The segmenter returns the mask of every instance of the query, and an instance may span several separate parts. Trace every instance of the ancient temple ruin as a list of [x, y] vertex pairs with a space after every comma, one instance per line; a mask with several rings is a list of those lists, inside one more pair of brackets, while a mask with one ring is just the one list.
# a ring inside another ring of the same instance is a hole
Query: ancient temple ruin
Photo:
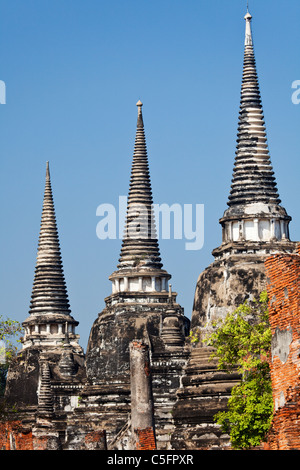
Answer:
[[[126, 221], [119, 262], [116, 269], [110, 277], [112, 284], [112, 294], [105, 299], [106, 305], [93, 324], [88, 343], [86, 358], [87, 383], [82, 393], [82, 405], [94, 410], [97, 416], [100, 412], [107, 434], [108, 442], [116, 436], [122, 428], [130, 428], [129, 421], [132, 417], [130, 387], [132, 381], [130, 359], [130, 344], [138, 339], [148, 346], [151, 352], [152, 388], [154, 404], [156, 436], [158, 440], [166, 427], [170, 433], [172, 420], [171, 411], [176, 399], [176, 391], [180, 384], [181, 371], [185, 363], [185, 338], [189, 331], [189, 321], [184, 315], [183, 309], [176, 301], [176, 294], [167, 286], [171, 276], [163, 267], [156, 234], [151, 186], [142, 111], [142, 102], [137, 103], [138, 110], [136, 136], [131, 174]], [[116, 446], [123, 445], [115, 441]]]
[[[122, 450], [159, 449], [183, 450], [230, 449], [229, 438], [214, 421], [214, 414], [225, 409], [232, 387], [239, 381], [238, 375], [218, 370], [216, 361], [210, 361], [211, 349], [200, 343], [194, 348], [188, 340], [190, 322], [169, 283], [171, 276], [163, 267], [156, 230], [148, 159], [141, 101], [138, 101], [136, 134], [131, 173], [126, 220], [119, 261], [110, 277], [112, 291], [105, 299], [105, 308], [96, 317], [91, 329], [86, 355], [82, 350], [76, 330], [78, 323], [71, 314], [63, 268], [48, 163], [46, 169], [46, 182], [36, 266], [29, 315], [23, 322], [25, 332], [21, 350], [11, 365], [8, 374], [5, 399], [8, 406], [16, 405], [18, 412], [8, 412], [7, 421], [0, 425], [0, 449]], [[251, 15], [247, 11], [242, 89], [236, 155], [228, 206], [220, 222], [222, 229], [222, 244], [212, 252], [216, 260], [198, 277], [191, 325], [203, 335], [209, 331], [212, 320], [223, 316], [246, 299], [253, 299], [266, 287], [265, 260], [271, 254], [293, 254], [297, 244], [290, 241], [289, 230], [290, 217], [281, 205], [270, 160], [255, 61], [251, 29]]]
[[42, 370], [46, 370], [41, 364], [53, 365], [52, 378], [56, 381], [55, 390], [55, 402], [71, 403], [73, 394], [77, 395], [81, 387], [81, 382], [85, 376], [84, 357], [83, 350], [79, 344], [79, 336], [74, 331], [79, 322], [72, 318], [64, 276], [56, 220], [50, 177], [49, 163], [47, 161], [46, 172], [46, 179], [42, 214], [36, 264], [29, 315], [23, 323], [24, 335], [22, 342], [22, 348], [15, 362], [11, 367], [6, 386], [6, 394], [10, 400], [16, 402], [20, 408], [30, 406], [35, 407], [40, 406], [43, 395], [40, 391], [42, 380]]
[[226, 209], [220, 221], [222, 228], [222, 244], [211, 252], [216, 260], [200, 274], [197, 282], [192, 317], [192, 328], [198, 327], [204, 335], [212, 321], [225, 316], [228, 311], [232, 311], [246, 300], [258, 299], [260, 292], [266, 288], [266, 282], [264, 262], [269, 255], [275, 253], [292, 253], [296, 248], [296, 243], [290, 240], [289, 225], [291, 218], [281, 205], [269, 153], [267, 138], [255, 59], [251, 28], [251, 16], [248, 11], [245, 17], [246, 24], [243, 71], [236, 152], [231, 188]]

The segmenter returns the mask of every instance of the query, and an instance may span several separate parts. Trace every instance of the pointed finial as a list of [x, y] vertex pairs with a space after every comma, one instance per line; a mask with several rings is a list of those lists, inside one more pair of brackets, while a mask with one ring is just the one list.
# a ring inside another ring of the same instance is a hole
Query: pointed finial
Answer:
[[252, 16], [249, 11], [249, 2], [247, 2], [247, 12], [244, 18], [246, 21], [249, 20], [253, 19], [252, 18]]
[[249, 5], [247, 1], [247, 12], [244, 18], [246, 21], [245, 41], [245, 45], [250, 45], [254, 44], [252, 42], [251, 21], [252, 17], [251, 14], [249, 12]]
[[47, 161], [46, 164], [46, 176], [49, 177], [50, 175], [49, 165], [49, 161]]
[[143, 104], [140, 100], [136, 103], [136, 106], [138, 106], [138, 119], [137, 126], [139, 127], [143, 127], [142, 109]]

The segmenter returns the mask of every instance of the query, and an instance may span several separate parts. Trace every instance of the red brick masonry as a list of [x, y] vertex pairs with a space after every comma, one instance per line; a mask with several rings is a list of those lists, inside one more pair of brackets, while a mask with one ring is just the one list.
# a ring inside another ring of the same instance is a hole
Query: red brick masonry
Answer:
[[24, 429], [20, 421], [7, 421], [9, 422], [0, 423], [0, 450], [33, 450], [33, 438], [31, 429]]
[[137, 450], [155, 450], [156, 448], [154, 431], [152, 427], [149, 427], [145, 429], [138, 429], [137, 431], [138, 437]]
[[265, 262], [267, 279], [267, 288], [269, 299], [269, 311], [272, 336], [271, 377], [272, 382], [274, 405], [274, 417], [268, 441], [270, 450], [300, 450], [300, 291], [299, 287], [300, 281], [300, 244], [296, 254], [292, 255], [286, 254], [271, 255]]
[[[0, 450], [56, 450], [53, 446], [51, 440], [53, 436], [47, 434], [46, 430], [44, 434], [35, 435], [35, 431], [32, 431], [32, 426], [26, 426], [20, 421], [7, 421], [0, 424]], [[105, 431], [92, 431], [81, 436], [82, 442], [78, 445], [79, 450], [106, 450], [106, 435]]]

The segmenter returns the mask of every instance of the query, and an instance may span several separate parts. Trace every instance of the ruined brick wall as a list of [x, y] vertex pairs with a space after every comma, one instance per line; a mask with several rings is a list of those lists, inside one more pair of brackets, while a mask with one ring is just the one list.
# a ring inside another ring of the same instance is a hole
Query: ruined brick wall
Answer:
[[48, 436], [46, 432], [36, 436], [32, 425], [24, 425], [20, 419], [15, 421], [8, 421], [0, 423], [0, 450], [22, 450], [20, 451], [29, 450], [56, 450], [60, 447], [58, 439], [53, 439], [53, 435], [49, 434]]
[[291, 255], [280, 254], [269, 257], [266, 261], [267, 288], [269, 299], [269, 310], [272, 335], [271, 374], [274, 404], [274, 416], [268, 444], [271, 450], [285, 450], [300, 449], [300, 318], [300, 244], [297, 254]]
[[[60, 443], [59, 433], [55, 425], [49, 429], [40, 426], [40, 428], [32, 423], [24, 425], [24, 423], [20, 420], [0, 422], [0, 450], [65, 450], [63, 449], [70, 450], [68, 445], [64, 446], [65, 438]], [[92, 431], [88, 432], [83, 429], [74, 437], [76, 441], [76, 445], [72, 445], [70, 448], [76, 450], [106, 450], [106, 435], [105, 431]]]
[[92, 431], [94, 432], [90, 432], [85, 435], [85, 444], [84, 446], [86, 450], [107, 450], [106, 439], [106, 435], [105, 431]]
[[10, 421], [6, 422], [0, 423], [0, 450], [33, 450], [33, 443], [32, 428], [26, 428], [22, 425], [21, 421]]

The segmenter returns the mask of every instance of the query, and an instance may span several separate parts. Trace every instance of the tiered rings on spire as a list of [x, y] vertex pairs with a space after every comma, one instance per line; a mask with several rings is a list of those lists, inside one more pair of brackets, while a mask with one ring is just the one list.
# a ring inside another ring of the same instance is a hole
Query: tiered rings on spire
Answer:
[[152, 205], [153, 203], [147, 153], [142, 112], [142, 104], [139, 100], [137, 104], [138, 108], [137, 126], [135, 143], [128, 200], [127, 213], [124, 235], [118, 269], [138, 266], [142, 266], [160, 269], [162, 266], [157, 238], [156, 229]]
[[38, 248], [37, 259], [31, 302], [30, 314], [43, 314], [48, 313], [53, 314], [57, 313], [62, 314], [70, 314], [70, 309], [65, 281], [62, 264], [59, 240], [57, 229], [56, 219], [50, 177], [49, 164], [47, 161], [46, 176], [46, 180], [43, 207]]
[[124, 233], [119, 261], [117, 269], [110, 277], [112, 284], [112, 293], [118, 296], [120, 292], [125, 293], [138, 293], [139, 297], [146, 293], [167, 292], [168, 288], [167, 282], [171, 277], [162, 267], [156, 229], [151, 185], [146, 144], [142, 111], [142, 104], [139, 100], [137, 104], [138, 109], [137, 124], [135, 143], [132, 166], [126, 218]]
[[[243, 72], [237, 141], [236, 153], [230, 193], [228, 201], [229, 208], [224, 212], [224, 216], [220, 219], [223, 229], [223, 243], [234, 242], [264, 242], [289, 240], [289, 230], [288, 226], [291, 219], [287, 214], [284, 208], [280, 206], [280, 201], [269, 152], [255, 60], [251, 27], [251, 15], [248, 10], [245, 18], [246, 24]], [[249, 250], [253, 250], [252, 246]]]
[[75, 335], [75, 328], [78, 324], [70, 314], [71, 313], [63, 270], [57, 226], [50, 177], [49, 164], [47, 161], [46, 172], [46, 179], [42, 214], [36, 266], [29, 313], [29, 317], [22, 323], [25, 328], [25, 336], [23, 342], [23, 348], [33, 345], [55, 345], [64, 340], [66, 334], [69, 334], [72, 344], [77, 346], [78, 340], [78, 335]]
[[274, 204], [279, 204], [280, 202], [275, 180], [274, 174], [270, 160], [264, 119], [252, 41], [251, 24], [251, 16], [249, 13], [245, 16], [246, 22], [244, 61], [238, 133], [236, 156], [231, 189], [228, 206], [256, 202], [262, 202]]

